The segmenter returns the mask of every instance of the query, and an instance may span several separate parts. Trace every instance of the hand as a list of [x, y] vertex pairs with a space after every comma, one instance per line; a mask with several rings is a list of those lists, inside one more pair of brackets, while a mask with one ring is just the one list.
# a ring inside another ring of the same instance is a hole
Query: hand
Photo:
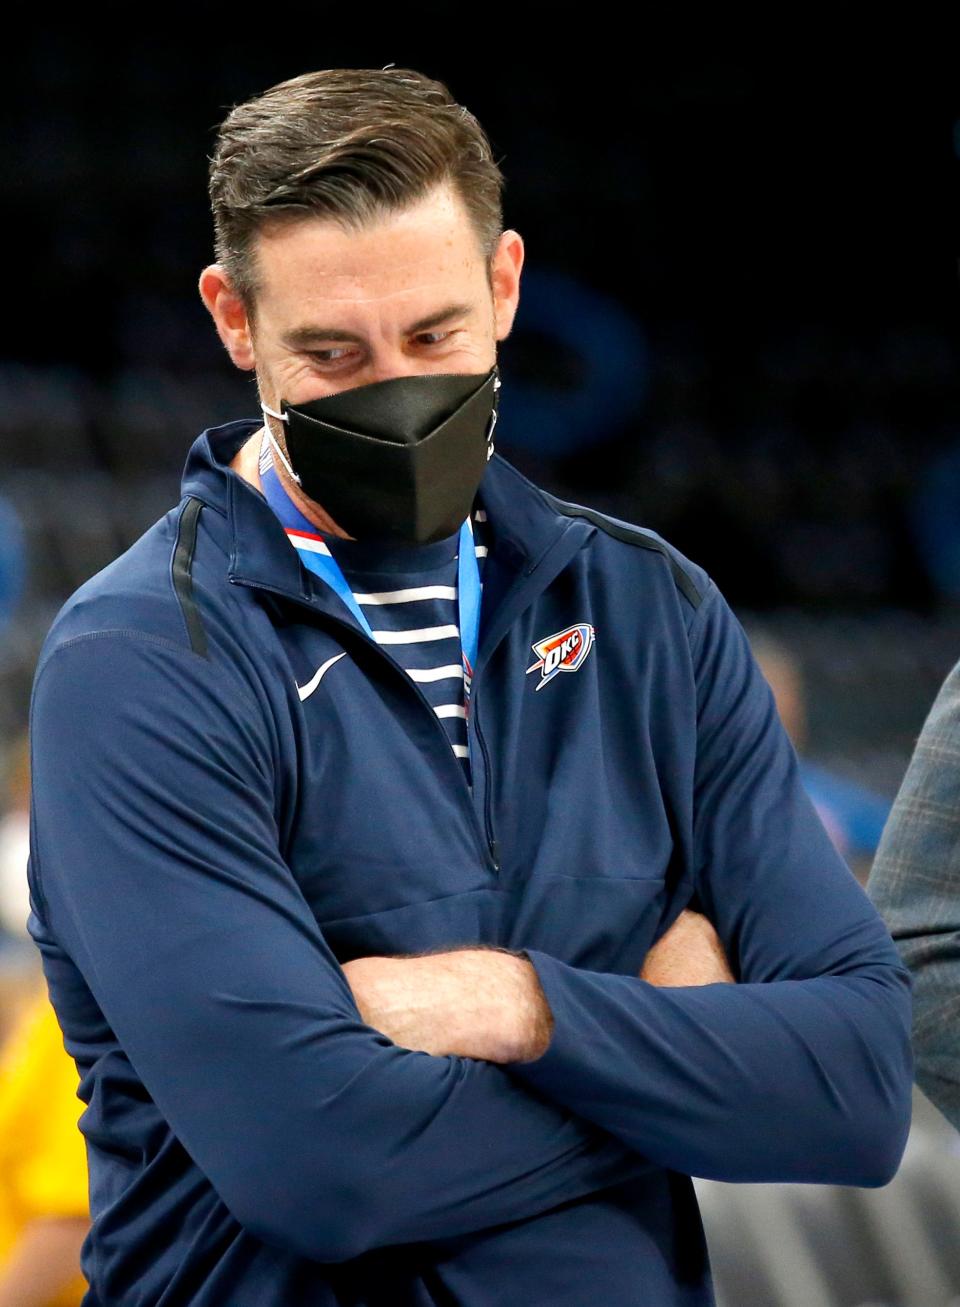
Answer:
[[716, 983], [736, 983], [720, 940], [712, 924], [703, 914], [688, 909], [683, 911], [666, 933], [657, 941], [647, 955], [640, 975], [641, 979], [658, 986], [695, 986]]
[[534, 1060], [546, 1050], [552, 1031], [552, 1016], [532, 965], [525, 959], [497, 949], [468, 949], [422, 956], [360, 958], [344, 964], [343, 969], [364, 1022], [405, 1048], [438, 1056], [453, 1055], [499, 1063]]

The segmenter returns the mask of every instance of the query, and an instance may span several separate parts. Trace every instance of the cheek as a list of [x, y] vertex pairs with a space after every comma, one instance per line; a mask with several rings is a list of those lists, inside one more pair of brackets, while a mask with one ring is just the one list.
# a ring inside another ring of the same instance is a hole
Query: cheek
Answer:
[[494, 364], [496, 352], [496, 336], [492, 319], [489, 332], [472, 332], [452, 342], [450, 349], [443, 361], [446, 367], [464, 371], [478, 371], [487, 370]]
[[491, 341], [472, 340], [467, 342], [462, 342], [451, 350], [442, 361], [445, 368], [454, 368], [465, 371], [474, 370], [481, 370], [479, 365], [491, 355]]
[[279, 394], [293, 402], [300, 402], [327, 393], [327, 389], [320, 374], [308, 360], [289, 359], [277, 366], [272, 373], [273, 379]]

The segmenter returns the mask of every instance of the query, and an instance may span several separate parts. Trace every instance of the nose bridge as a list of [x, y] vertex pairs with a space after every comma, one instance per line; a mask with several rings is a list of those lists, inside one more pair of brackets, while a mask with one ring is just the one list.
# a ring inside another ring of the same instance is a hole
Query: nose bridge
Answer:
[[417, 369], [411, 367], [411, 361], [404, 351], [404, 340], [399, 328], [399, 324], [395, 311], [381, 316], [368, 338], [368, 357], [365, 378], [368, 382], [378, 382], [409, 374]]
[[397, 345], [381, 342], [371, 348], [370, 360], [367, 372], [367, 380], [372, 383], [409, 375], [417, 370], [410, 360]]

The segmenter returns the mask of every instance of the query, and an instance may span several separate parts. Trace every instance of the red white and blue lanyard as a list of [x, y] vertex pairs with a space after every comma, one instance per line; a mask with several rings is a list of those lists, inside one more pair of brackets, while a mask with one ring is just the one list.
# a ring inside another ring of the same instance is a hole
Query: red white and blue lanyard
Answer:
[[[338, 563], [330, 552], [317, 552], [317, 544], [327, 545], [326, 539], [299, 510], [284, 489], [272, 463], [260, 474], [263, 494], [280, 521], [292, 545], [296, 548], [301, 562], [335, 591], [370, 638], [374, 638], [370, 625], [355, 598]], [[465, 698], [469, 693], [478, 650], [481, 597], [481, 586], [471, 521], [469, 515], [459, 529], [457, 602], [464, 680]]]

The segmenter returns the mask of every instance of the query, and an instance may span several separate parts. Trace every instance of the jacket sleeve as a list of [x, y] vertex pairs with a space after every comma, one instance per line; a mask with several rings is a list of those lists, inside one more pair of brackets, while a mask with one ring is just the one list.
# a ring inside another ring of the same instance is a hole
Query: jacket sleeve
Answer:
[[527, 1217], [650, 1170], [650, 1163], [575, 1115], [518, 1086], [504, 1069], [473, 1060], [403, 1050], [362, 1022], [347, 981], [279, 849], [269, 737], [250, 689], [238, 674], [162, 639], [110, 632], [73, 639], [54, 650], [38, 669], [31, 706], [32, 779], [31, 872], [34, 911], [74, 960], [142, 1082], [177, 1136], [239, 1223], [264, 1241], [322, 1262], [346, 1260], [376, 1246], [458, 1235]]
[[509, 1064], [512, 1073], [671, 1170], [727, 1181], [795, 1181], [880, 1186], [893, 1176], [905, 1146], [911, 1107], [910, 980], [876, 911], [832, 845], [801, 786], [796, 755], [779, 721], [771, 693], [753, 658], [741, 626], [712, 582], [691, 626], [690, 645], [697, 690], [697, 751], [693, 799], [694, 889], [721, 939], [739, 983], [659, 988], [637, 978], [578, 970], [542, 953], [528, 950], [555, 1018], [553, 1041], [537, 1061]]
[[947, 677], [927, 717], [880, 842], [868, 882], [868, 893], [885, 919], [902, 959], [914, 975], [913, 1039], [918, 1083], [954, 1126], [960, 1129], [960, 662]]

